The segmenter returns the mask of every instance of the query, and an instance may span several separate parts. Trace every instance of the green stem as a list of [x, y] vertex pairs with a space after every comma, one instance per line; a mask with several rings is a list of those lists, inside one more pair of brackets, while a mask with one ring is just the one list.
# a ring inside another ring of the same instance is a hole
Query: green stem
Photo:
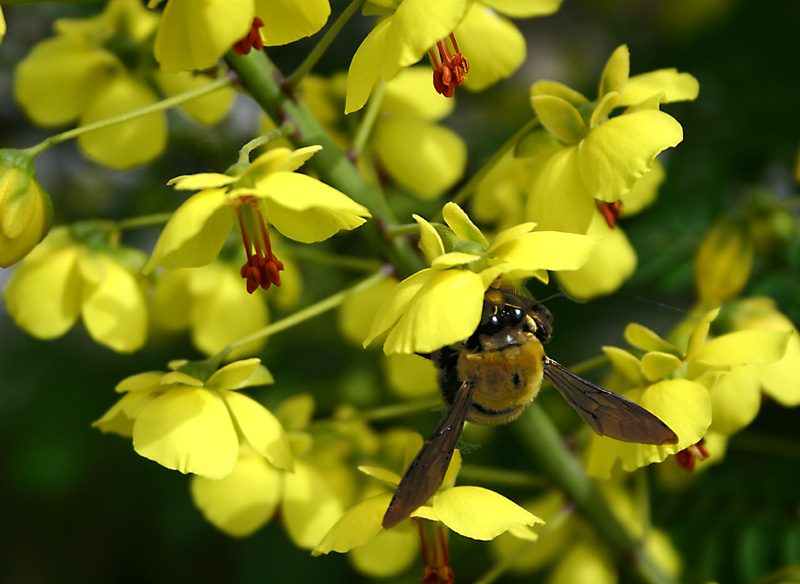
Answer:
[[549, 481], [546, 477], [529, 473], [500, 468], [468, 464], [463, 466], [458, 474], [459, 483], [470, 482], [487, 483], [519, 488], [541, 488], [546, 485]]
[[423, 262], [407, 241], [400, 239], [390, 241], [385, 238], [380, 230], [379, 225], [397, 223], [393, 213], [379, 191], [366, 182], [352, 162], [337, 146], [324, 129], [303, 104], [285, 92], [282, 74], [268, 58], [264, 52], [253, 51], [242, 57], [230, 51], [226, 56], [227, 61], [240, 77], [243, 84], [253, 98], [278, 126], [288, 120], [295, 124], [297, 131], [288, 138], [297, 146], [321, 145], [323, 149], [316, 153], [305, 165], [316, 172], [322, 181], [344, 193], [370, 210], [374, 220], [360, 227], [359, 231], [375, 251], [389, 260], [401, 276], [405, 277], [421, 269]]
[[245, 164], [250, 162], [250, 155], [253, 150], [266, 144], [284, 137], [295, 131], [294, 125], [288, 122], [286, 122], [276, 129], [266, 134], [259, 136], [248, 142], [239, 150], [237, 164]]
[[166, 224], [173, 214], [170, 211], [165, 213], [160, 213], [126, 218], [118, 221], [116, 224], [117, 229], [122, 230], [127, 230], [147, 227], [158, 226]]
[[304, 309], [298, 311], [283, 319], [273, 323], [245, 337], [241, 338], [225, 347], [221, 352], [227, 353], [238, 347], [272, 335], [295, 326], [341, 305], [348, 297], [366, 290], [384, 280], [388, 275], [387, 270], [382, 269], [348, 289], [343, 290]]
[[539, 125], [540, 123], [537, 117], [535, 117], [517, 131], [508, 141], [495, 152], [492, 156], [450, 200], [460, 205], [468, 199], [473, 193], [481, 182], [486, 176], [500, 161], [507, 152], [517, 145], [519, 140]]
[[311, 246], [282, 245], [280, 249], [285, 252], [294, 259], [298, 259], [328, 266], [357, 271], [373, 272], [381, 268], [381, 263], [377, 260], [357, 257], [345, 256], [320, 251]]
[[642, 542], [635, 539], [614, 514], [591, 480], [586, 474], [580, 462], [566, 446], [554, 425], [540, 405], [534, 403], [526, 414], [512, 425], [524, 447], [536, 456], [543, 468], [577, 507], [583, 517], [594, 526], [604, 542], [614, 550], [622, 560], [626, 561], [641, 581], [650, 584], [674, 584], [674, 580], [659, 567], [645, 550]]
[[204, 85], [138, 109], [69, 130], [50, 137], [38, 144], [26, 149], [25, 152], [35, 157], [52, 146], [87, 133], [130, 121], [154, 113], [159, 112], [211, 93], [231, 84], [232, 80], [227, 76], [222, 76]]
[[409, 224], [385, 226], [384, 231], [385, 235], [390, 238], [401, 237], [409, 235], [418, 235], [420, 230], [418, 223], [410, 223]]
[[326, 32], [322, 38], [301, 64], [291, 75], [287, 80], [287, 85], [289, 89], [296, 89], [302, 80], [314, 67], [344, 26], [363, 3], [364, 0], [353, 0], [347, 8]]
[[379, 78], [373, 90], [372, 95], [368, 103], [363, 117], [353, 140], [353, 150], [356, 158], [360, 157], [366, 145], [367, 141], [377, 119], [386, 89], [386, 83], [383, 79]]

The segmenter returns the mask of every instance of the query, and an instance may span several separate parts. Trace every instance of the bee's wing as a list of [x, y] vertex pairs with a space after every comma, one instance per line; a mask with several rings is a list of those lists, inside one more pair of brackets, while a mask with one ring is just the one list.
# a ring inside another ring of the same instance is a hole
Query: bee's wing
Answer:
[[637, 404], [620, 396], [593, 384], [583, 379], [549, 358], [545, 357], [544, 375], [549, 379], [567, 401], [594, 430], [597, 434], [611, 437], [626, 442], [661, 445], [678, 443], [678, 436], [657, 417]]
[[472, 398], [473, 386], [465, 381], [456, 393], [453, 404], [430, 438], [426, 441], [409, 466], [402, 478], [396, 490], [382, 522], [384, 528], [389, 529], [407, 517], [415, 510], [426, 502], [441, 486], [463, 427]]

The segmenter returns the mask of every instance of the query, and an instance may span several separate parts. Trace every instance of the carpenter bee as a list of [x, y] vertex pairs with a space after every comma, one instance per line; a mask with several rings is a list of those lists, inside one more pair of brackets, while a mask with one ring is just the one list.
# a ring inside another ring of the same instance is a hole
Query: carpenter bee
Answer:
[[440, 487], [466, 420], [474, 423], [493, 425], [506, 423], [518, 417], [533, 401], [539, 392], [543, 377], [547, 377], [569, 403], [597, 434], [628, 442], [660, 445], [677, 443], [678, 436], [656, 416], [635, 403], [582, 379], [546, 355], [542, 345], [552, 334], [552, 317], [544, 305], [506, 289], [490, 287], [485, 294], [480, 322], [474, 333], [463, 342], [421, 356], [431, 359], [439, 370], [440, 392], [449, 409], [431, 437], [427, 440], [402, 477], [382, 522], [384, 528], [392, 528], [428, 500]]

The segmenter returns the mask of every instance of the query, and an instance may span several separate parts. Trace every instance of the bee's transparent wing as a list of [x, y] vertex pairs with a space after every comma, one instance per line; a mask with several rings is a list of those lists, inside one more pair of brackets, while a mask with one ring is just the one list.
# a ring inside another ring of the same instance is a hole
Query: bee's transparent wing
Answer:
[[637, 404], [587, 381], [578, 376], [551, 359], [545, 358], [544, 374], [553, 384], [567, 401], [594, 430], [597, 434], [628, 442], [660, 445], [677, 443], [678, 439], [677, 435], [657, 417]]
[[396, 490], [382, 522], [384, 528], [389, 529], [407, 517], [415, 510], [426, 502], [441, 486], [463, 428], [468, 409], [472, 401], [473, 386], [465, 381], [456, 393], [453, 404], [430, 438], [426, 441], [409, 466], [402, 478]]

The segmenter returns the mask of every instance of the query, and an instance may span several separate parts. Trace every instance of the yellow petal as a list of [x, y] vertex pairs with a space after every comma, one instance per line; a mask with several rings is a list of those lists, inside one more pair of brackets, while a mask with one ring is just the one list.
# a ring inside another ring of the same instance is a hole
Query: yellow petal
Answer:
[[[258, 385], [262, 383], [270, 383], [273, 381], [272, 377], [263, 365], [260, 364], [260, 359], [256, 358], [250, 358], [233, 362], [226, 365], [213, 373], [204, 386], [216, 389], [239, 389], [253, 385]], [[255, 379], [264, 380], [260, 383], [253, 380]]]
[[211, 479], [221, 479], [232, 472], [237, 461], [239, 448], [237, 435], [229, 413], [223, 402], [215, 393], [203, 388], [179, 387], [171, 389], [148, 404], [140, 413], [135, 422], [133, 432], [133, 446], [137, 453], [170, 469], [201, 475]]
[[682, 126], [668, 114], [654, 110], [644, 110], [615, 117], [593, 129], [579, 146], [580, 174], [587, 189], [592, 196], [603, 201], [612, 202], [618, 199], [631, 190], [638, 179], [652, 168], [655, 157], [664, 149], [676, 146], [683, 138]]
[[589, 104], [589, 100], [580, 93], [561, 83], [548, 80], [542, 80], [535, 83], [531, 86], [530, 93], [531, 97], [542, 96], [552, 96], [561, 98], [577, 108], [580, 108]]
[[449, 252], [434, 259], [431, 263], [431, 267], [438, 269], [446, 269], [465, 265], [477, 260], [481, 259], [481, 256], [473, 254], [458, 252]]
[[298, 461], [293, 472], [285, 474], [285, 488], [281, 511], [288, 532], [295, 545], [307, 549], [312, 549], [322, 540], [344, 513], [341, 503], [327, 484], [318, 470], [304, 462]]
[[466, 16], [454, 31], [461, 52], [469, 61], [469, 73], [463, 86], [474, 91], [480, 91], [513, 74], [526, 59], [526, 45], [524, 37], [513, 23], [488, 7], [476, 2], [472, 6]]
[[646, 351], [656, 351], [677, 354], [678, 350], [673, 346], [662, 338], [652, 330], [637, 323], [630, 323], [626, 328], [624, 332], [624, 336], [627, 342], [634, 347]]
[[444, 244], [441, 237], [435, 227], [426, 220], [418, 215], [414, 214], [412, 216], [419, 226], [420, 230], [420, 242], [419, 246], [429, 261], [433, 261], [438, 257], [445, 253]]
[[277, 468], [291, 471], [293, 467], [293, 456], [286, 433], [277, 418], [263, 406], [251, 398], [236, 392], [222, 391], [220, 393], [226, 404], [242, 435], [254, 450], [266, 458]]
[[723, 372], [718, 378], [709, 391], [712, 403], [713, 420], [709, 429], [716, 432], [729, 436], [739, 431], [753, 421], [758, 413], [761, 405], [761, 391], [756, 367], [750, 366], [738, 366], [732, 368], [730, 372]]
[[482, 3], [503, 14], [517, 18], [526, 18], [551, 14], [558, 10], [564, 0], [481, 0]]
[[241, 456], [231, 474], [219, 480], [213, 480], [200, 476], [192, 477], [190, 488], [193, 501], [210, 523], [227, 534], [236, 537], [246, 537], [257, 530], [272, 518], [279, 504], [283, 485], [281, 473], [258, 456]]
[[[161, 153], [166, 146], [167, 132], [166, 115], [162, 112], [156, 112], [136, 119], [80, 135], [78, 139], [79, 146], [91, 158], [97, 162], [116, 170], [125, 170], [150, 161]], [[122, 74], [96, 91], [87, 101], [80, 119], [81, 125], [85, 125], [147, 106], [159, 101], [157, 95], [143, 82], [127, 74]]]
[[531, 168], [532, 179], [528, 188], [528, 199], [526, 211], [526, 219], [536, 222], [541, 230], [563, 231], [573, 233], [586, 234], [596, 209], [594, 201], [595, 193], [588, 190], [583, 180], [579, 160], [579, 151], [576, 145], [552, 150], [547, 154], [536, 158]]
[[398, 283], [397, 279], [387, 278], [378, 284], [361, 293], [349, 296], [339, 310], [338, 326], [344, 337], [349, 341], [361, 345], [370, 333], [371, 326], [380, 307]]
[[485, 289], [481, 276], [467, 270], [452, 269], [441, 271], [437, 270], [434, 276], [428, 279], [410, 301], [392, 330], [384, 346], [384, 351], [387, 355], [394, 353], [427, 353], [469, 337], [478, 325], [482, 308]]
[[689, 360], [693, 359], [706, 340], [710, 329], [710, 324], [718, 315], [721, 309], [717, 308], [706, 313], [701, 319], [689, 337], [686, 353], [686, 359]]
[[448, 225], [459, 238], [465, 241], [475, 242], [484, 247], [489, 245], [487, 240], [480, 230], [472, 221], [460, 206], [452, 202], [448, 202], [443, 208], [443, 218]]
[[388, 486], [394, 488], [398, 485], [401, 479], [400, 475], [392, 471], [377, 467], [363, 465], [358, 467], [359, 471], [386, 484]]
[[188, 0], [170, 0], [165, 7], [155, 41], [155, 58], [160, 63], [162, 72], [171, 73], [208, 68], [214, 66], [222, 55], [235, 43], [243, 38], [252, 25], [255, 14], [255, 2], [251, 0], [210, 0], [199, 3]]
[[42, 339], [51, 339], [61, 336], [73, 326], [79, 314], [81, 294], [81, 282], [76, 265], [78, 253], [76, 247], [70, 246], [53, 252], [41, 261], [31, 258], [17, 266], [3, 293], [7, 310], [17, 325], [33, 336]]
[[611, 363], [614, 370], [625, 378], [634, 385], [639, 386], [645, 384], [645, 380], [641, 370], [641, 362], [630, 352], [616, 347], [608, 346], [604, 346], [603, 350]]
[[143, 271], [146, 275], [158, 265], [168, 268], [195, 267], [210, 263], [219, 253], [233, 225], [233, 213], [225, 204], [226, 198], [223, 190], [217, 189], [201, 192], [189, 198], [175, 212], [159, 237], [152, 255]]
[[524, 525], [532, 525], [543, 521], [499, 494], [484, 488], [464, 486], [445, 490], [434, 497], [432, 507], [439, 519], [452, 530], [466, 537], [479, 540], [490, 540], [513, 527]]
[[372, 143], [376, 154], [392, 179], [398, 184], [420, 198], [428, 199], [436, 197], [452, 187], [463, 175], [466, 164], [467, 154], [466, 145], [458, 134], [447, 128], [418, 117], [406, 115], [383, 118], [376, 124]]
[[687, 73], [678, 73], [675, 68], [658, 70], [634, 76], [630, 78], [622, 91], [620, 98], [620, 105], [636, 105], [655, 95], [661, 94], [661, 103], [668, 103], [678, 101], [691, 101], [697, 98], [699, 91], [699, 84], [696, 78]]
[[423, 269], [395, 285], [393, 289], [380, 305], [371, 326], [369, 333], [363, 344], [366, 348], [374, 339], [388, 330], [396, 323], [411, 302], [414, 297], [426, 283], [436, 275], [439, 271], [431, 269]]
[[330, 5], [329, 0], [304, 0], [300, 2], [293, 0], [256, 0], [256, 15], [261, 17], [264, 25], [260, 30], [265, 45], [269, 46], [284, 45], [312, 35], [321, 29], [327, 21], [330, 14]]
[[571, 233], [563, 233], [555, 231], [537, 231], [525, 234], [502, 245], [494, 250], [493, 256], [521, 269], [528, 270], [536, 270], [543, 269], [552, 271], [565, 270], [572, 270], [582, 267], [589, 259], [600, 242], [599, 238]]
[[370, 214], [368, 210], [337, 190], [309, 176], [287, 172], [278, 172], [270, 175], [258, 183], [258, 190], [264, 197], [268, 211], [268, 219], [282, 235], [307, 244], [330, 238], [341, 229], [350, 230], [362, 225]]
[[[269, 320], [267, 306], [262, 295], [256, 294], [248, 294], [239, 274], [231, 268], [216, 270], [216, 287], [206, 294], [197, 298], [193, 306], [191, 315], [192, 329], [192, 339], [195, 346], [209, 356], [216, 354], [230, 343], [243, 338], [266, 326]], [[233, 359], [240, 356], [254, 354], [264, 345], [264, 339], [238, 346], [227, 357]]]
[[578, 143], [590, 132], [588, 127], [575, 107], [561, 98], [552, 96], [535, 96], [531, 98], [532, 106], [543, 126], [561, 142], [568, 145], [573, 145]]
[[367, 36], [357, 50], [352, 59], [347, 78], [347, 88], [345, 109], [344, 113], [349, 114], [362, 108], [369, 97], [376, 82], [380, 76], [381, 66], [381, 57], [386, 51], [387, 40], [389, 36], [391, 20], [387, 18], [377, 23], [375, 27]]
[[119, 352], [126, 353], [135, 351], [142, 347], [146, 339], [148, 318], [144, 286], [138, 277], [116, 262], [106, 257], [102, 257], [106, 277], [96, 286], [87, 286], [84, 290], [81, 312], [87, 329], [94, 340]]
[[60, 36], [39, 42], [26, 58], [17, 65], [13, 95], [25, 112], [35, 123], [46, 126], [56, 126], [68, 123], [80, 116], [92, 96], [113, 79], [121, 66], [117, 59], [109, 52], [99, 49], [87, 41], [61, 37]]
[[167, 184], [174, 187], [177, 190], [197, 190], [214, 189], [228, 185], [237, 181], [238, 177], [231, 176], [217, 173], [199, 173], [191, 175], [184, 175], [171, 179]]
[[387, 578], [398, 575], [410, 567], [419, 554], [419, 531], [409, 521], [398, 525], [391, 529], [379, 532], [374, 538], [363, 545], [351, 550], [349, 557], [353, 565], [360, 573], [373, 578]]
[[136, 391], [156, 389], [161, 383], [161, 379], [164, 373], [160, 371], [150, 371], [130, 376], [121, 381], [115, 388], [116, 393], [122, 393], [132, 391]]
[[628, 81], [630, 56], [627, 45], [621, 45], [612, 53], [605, 66], [601, 79], [599, 90], [599, 96], [602, 97], [611, 92], [620, 93]]
[[146, 391], [135, 391], [129, 392], [124, 395], [100, 418], [92, 423], [92, 427], [98, 428], [105, 433], [114, 433], [126, 437], [131, 437], [133, 429], [134, 420], [127, 414], [127, 410], [131, 407], [133, 403], [147, 397], [150, 392]]
[[586, 234], [602, 238], [586, 263], [577, 270], [558, 272], [558, 280], [568, 295], [574, 298], [584, 300], [611, 293], [619, 288], [633, 273], [637, 264], [636, 253], [622, 229], [618, 227], [610, 228], [601, 214], [596, 211]]
[[725, 366], [743, 364], [769, 364], [780, 360], [785, 353], [792, 331], [756, 330], [748, 330], [729, 333], [709, 340], [702, 346], [694, 356], [694, 360], [714, 366]]
[[578, 541], [567, 550], [563, 557], [559, 559], [551, 575], [549, 582], [553, 584], [573, 584], [579, 582], [590, 582], [594, 584], [615, 584], [619, 581], [614, 563], [606, 548], [583, 541]]
[[641, 371], [649, 382], [665, 379], [681, 366], [681, 360], [673, 354], [653, 351], [645, 354], [641, 361]]
[[416, 355], [394, 354], [385, 358], [383, 367], [388, 383], [394, 394], [407, 398], [414, 398], [429, 395], [433, 395], [438, 391], [437, 372], [432, 362]]
[[313, 555], [327, 554], [332, 551], [343, 553], [368, 542], [382, 530], [382, 520], [392, 498], [393, 493], [384, 493], [365, 500], [346, 511], [325, 536], [313, 551]]
[[430, 66], [418, 66], [404, 69], [398, 73], [396, 77], [387, 83], [380, 109], [382, 114], [390, 114], [406, 116], [412, 116], [432, 121], [440, 120], [448, 115], [454, 110], [455, 100], [438, 94], [433, 86]]
[[[181, 104], [181, 108], [199, 123], [210, 126], [219, 123], [226, 116], [229, 111], [235, 96], [234, 90], [230, 87], [223, 87], [209, 94], [201, 96]], [[195, 75], [187, 71], [172, 74], [156, 71], [154, 77], [160, 88], [170, 97], [208, 84], [213, 80], [204, 75]]]

